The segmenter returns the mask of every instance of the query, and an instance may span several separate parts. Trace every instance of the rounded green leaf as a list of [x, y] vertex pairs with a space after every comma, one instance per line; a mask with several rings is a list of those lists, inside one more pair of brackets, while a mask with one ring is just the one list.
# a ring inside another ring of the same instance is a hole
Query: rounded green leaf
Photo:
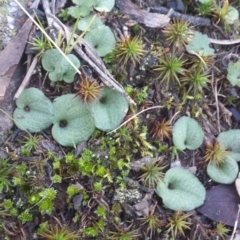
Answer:
[[95, 2], [94, 7], [97, 11], [102, 12], [110, 12], [114, 6], [115, 2], [115, 0], [95, 0], [96, 4]]
[[104, 25], [103, 26], [99, 26], [86, 34], [84, 38], [96, 51], [99, 56], [102, 57], [106, 56], [109, 53], [115, 48], [116, 41], [113, 33], [110, 28]]
[[90, 12], [92, 7], [96, 4], [96, 0], [72, 0], [73, 3], [77, 5], [78, 6], [73, 6], [68, 8], [68, 14], [69, 14], [75, 18], [78, 18], [79, 16], [84, 17], [88, 15], [89, 15]]
[[29, 88], [24, 90], [16, 101], [17, 108], [14, 110], [13, 116], [15, 123], [19, 129], [26, 130], [30, 132], [39, 132], [45, 129], [51, 125], [53, 121], [53, 106], [51, 102], [43, 93], [43, 92], [36, 88]]
[[176, 167], [169, 169], [166, 173], [163, 181], [158, 183], [156, 190], [156, 193], [162, 198], [164, 205], [168, 208], [176, 211], [180, 209], [184, 211], [190, 211], [202, 205], [205, 199], [206, 192], [204, 187], [197, 177], [196, 177], [186, 169]]
[[[88, 16], [87, 16], [81, 19], [80, 20], [78, 23], [78, 29], [82, 31], [85, 31], [88, 25], [92, 19], [94, 15], [90, 15]], [[99, 26], [103, 25], [103, 24], [100, 18], [99, 17], [95, 17], [94, 21], [93, 21], [88, 30], [89, 31], [90, 31], [98, 27]]]
[[230, 24], [234, 24], [235, 21], [238, 20], [239, 16], [239, 12], [238, 11], [235, 7], [231, 6], [229, 6], [227, 10], [227, 12], [225, 16], [224, 15], [224, 19], [225, 23]]
[[207, 167], [207, 172], [210, 177], [216, 182], [224, 184], [229, 184], [235, 181], [236, 178], [238, 174], [238, 165], [236, 161], [231, 157], [228, 154], [227, 156], [224, 164], [220, 165], [221, 166], [217, 167], [212, 163], [209, 163]]
[[126, 99], [118, 92], [110, 88], [105, 86], [101, 94], [101, 97], [90, 104], [89, 103], [89, 107], [93, 116], [95, 120], [95, 126], [99, 129], [103, 131], [109, 131], [113, 130], [119, 126], [126, 114], [128, 110], [128, 103]]
[[174, 124], [172, 132], [174, 145], [180, 150], [185, 150], [186, 148], [192, 150], [194, 150], [200, 147], [203, 142], [204, 137], [204, 133], [201, 127], [196, 120], [193, 119], [189, 117], [184, 116], [180, 118], [179, 118], [175, 124]]
[[210, 2], [212, 0], [196, 0], [199, 2], [203, 4], [206, 3]]
[[201, 56], [206, 56], [213, 55], [215, 50], [209, 47], [210, 41], [207, 35], [205, 34], [199, 33], [201, 32], [196, 31], [191, 40], [189, 44], [187, 45], [186, 50], [190, 53], [194, 52], [195, 53], [199, 54]]
[[[46, 51], [45, 51], [42, 58], [42, 65], [45, 70], [49, 72], [49, 79], [54, 82], [63, 80], [64, 81], [68, 83], [70, 83], [74, 81], [74, 77], [76, 73], [76, 71], [57, 49], [51, 49]], [[72, 54], [67, 54], [66, 56], [71, 60], [74, 65], [78, 68], [80, 67], [80, 62], [76, 56]]]
[[60, 144], [64, 146], [74, 146], [79, 142], [88, 140], [95, 128], [94, 124], [94, 120], [91, 114], [86, 106], [77, 98], [76, 98], [74, 94], [66, 94], [68, 95], [63, 95], [55, 99], [53, 104], [54, 108], [54, 119], [53, 121], [54, 125], [52, 129], [52, 134], [54, 139]]
[[68, 8], [68, 14], [75, 18], [78, 18], [79, 14], [82, 18], [83, 17], [87, 16], [90, 12], [90, 7], [88, 6], [76, 7], [78, 6], [72, 6]]
[[219, 134], [219, 135], [217, 138], [218, 142], [228, 151], [228, 155], [236, 161], [240, 161], [240, 130], [236, 129], [230, 129], [232, 130], [225, 131]]
[[230, 82], [232, 86], [240, 86], [240, 61], [238, 61], [235, 63], [230, 62], [228, 65], [228, 67], [227, 72], [228, 70], [227, 78]]

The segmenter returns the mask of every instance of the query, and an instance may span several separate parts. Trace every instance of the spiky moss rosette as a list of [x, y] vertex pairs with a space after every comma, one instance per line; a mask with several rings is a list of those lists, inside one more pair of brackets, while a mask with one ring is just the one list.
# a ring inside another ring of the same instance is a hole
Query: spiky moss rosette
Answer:
[[102, 57], [106, 56], [109, 53], [115, 48], [116, 41], [113, 33], [110, 28], [104, 25], [103, 26], [99, 26], [92, 30], [87, 33], [84, 38], [96, 51], [99, 56]]
[[[52, 49], [45, 51], [42, 58], [42, 65], [45, 70], [49, 72], [49, 79], [54, 82], [63, 80], [64, 81], [68, 83], [70, 83], [74, 81], [74, 77], [76, 73], [76, 71], [65, 58], [57, 49]], [[76, 56], [72, 54], [67, 54], [66, 56], [71, 60], [74, 65], [78, 68], [80, 67], [80, 62]]]
[[94, 120], [86, 105], [81, 102], [78, 98], [76, 98], [74, 94], [66, 94], [68, 95], [63, 95], [55, 99], [53, 103], [54, 109], [54, 117], [53, 121], [54, 125], [52, 129], [52, 133], [53, 137], [57, 142], [63, 146], [74, 146], [80, 142], [88, 140], [91, 135], [95, 129]]
[[16, 101], [17, 108], [15, 110], [13, 114], [14, 121], [18, 128], [22, 130], [26, 130], [30, 132], [39, 132], [45, 129], [51, 125], [53, 121], [53, 106], [51, 102], [43, 93], [43, 92], [36, 88], [29, 88], [24, 90]]
[[204, 133], [201, 127], [196, 120], [193, 119], [189, 117], [184, 116], [180, 118], [179, 118], [175, 124], [174, 124], [172, 132], [174, 145], [180, 150], [185, 150], [186, 148], [192, 150], [194, 150], [200, 147], [203, 142], [204, 137]]
[[232, 129], [227, 131], [221, 132], [217, 138], [218, 141], [223, 147], [225, 149], [228, 151], [228, 155], [234, 159], [236, 161], [240, 161], [240, 130], [238, 129]]
[[210, 162], [207, 167], [207, 172], [210, 177], [216, 182], [224, 184], [229, 184], [234, 182], [238, 174], [239, 168], [238, 170], [238, 165], [237, 163], [231, 156], [227, 155], [224, 163], [219, 166], [217, 166]]
[[102, 91], [100, 97], [88, 105], [95, 120], [95, 126], [99, 129], [107, 132], [113, 130], [119, 126], [126, 114], [128, 110], [128, 103], [126, 99], [118, 92], [106, 86], [105, 86]]
[[159, 182], [156, 189], [156, 193], [161, 197], [165, 206], [170, 209], [176, 211], [180, 209], [184, 211], [190, 211], [200, 206], [204, 203], [206, 192], [205, 188], [199, 180], [189, 171], [185, 169], [176, 167], [169, 169], [166, 173], [163, 181]]

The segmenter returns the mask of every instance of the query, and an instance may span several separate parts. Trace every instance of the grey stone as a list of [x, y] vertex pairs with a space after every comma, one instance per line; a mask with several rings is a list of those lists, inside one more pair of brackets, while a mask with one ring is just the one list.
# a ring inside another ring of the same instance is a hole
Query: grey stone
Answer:
[[77, 210], [79, 210], [81, 206], [83, 198], [84, 197], [80, 194], [76, 195], [73, 197], [73, 199], [74, 209]]

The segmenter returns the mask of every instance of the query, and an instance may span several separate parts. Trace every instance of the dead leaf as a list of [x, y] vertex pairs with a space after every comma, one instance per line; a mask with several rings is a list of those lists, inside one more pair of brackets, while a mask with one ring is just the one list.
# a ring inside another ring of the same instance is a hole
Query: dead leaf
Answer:
[[0, 102], [3, 100], [5, 93], [13, 74], [23, 54], [30, 30], [32, 25], [32, 22], [29, 18], [22, 27], [16, 36], [4, 49], [4, 50], [0, 52], [0, 87], [1, 85], [0, 92]]
[[148, 27], [153, 28], [161, 28], [165, 26], [170, 22], [170, 18], [166, 15], [156, 13], [152, 13], [146, 10], [140, 8], [135, 4], [134, 4], [129, 0], [116, 0], [116, 4], [119, 8], [121, 13], [128, 15], [131, 19], [138, 22], [139, 23], [141, 23]]
[[[208, 190], [206, 195], [206, 199], [203, 205], [196, 210], [198, 211], [207, 217], [213, 220], [218, 222], [222, 222], [227, 225], [232, 226], [234, 226], [238, 210], [238, 205], [240, 201], [240, 199], [235, 187], [234, 184], [228, 185], [220, 184], [220, 185], [213, 187], [209, 190]], [[238, 228], [240, 228], [240, 222], [238, 222]]]

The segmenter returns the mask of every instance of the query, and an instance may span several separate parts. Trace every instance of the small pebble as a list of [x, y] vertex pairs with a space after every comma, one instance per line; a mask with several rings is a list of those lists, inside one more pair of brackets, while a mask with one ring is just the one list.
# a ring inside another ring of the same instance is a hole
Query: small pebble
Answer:
[[239, 110], [234, 107], [229, 107], [227, 108], [232, 114], [232, 116], [235, 121], [239, 122], [240, 120], [240, 114]]
[[74, 209], [77, 210], [79, 210], [81, 206], [83, 197], [81, 194], [77, 194], [79, 195], [75, 195], [73, 198]]
[[168, 8], [172, 8], [173, 10], [181, 13], [184, 12], [185, 8], [184, 4], [183, 4], [182, 0], [171, 0], [167, 2], [167, 6]]

